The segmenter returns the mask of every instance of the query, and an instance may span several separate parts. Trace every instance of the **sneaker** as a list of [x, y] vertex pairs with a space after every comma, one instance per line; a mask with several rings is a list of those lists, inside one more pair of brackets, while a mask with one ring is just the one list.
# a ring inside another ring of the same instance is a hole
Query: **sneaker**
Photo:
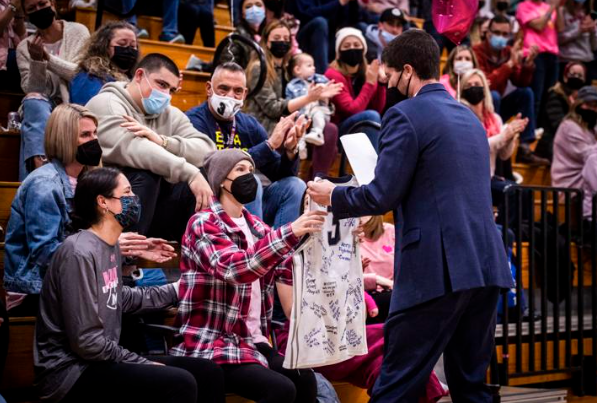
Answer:
[[548, 159], [540, 157], [536, 155], [528, 148], [523, 147], [519, 147], [517, 153], [516, 158], [516, 162], [520, 163], [524, 163], [535, 166], [549, 166], [550, 162]]
[[302, 160], [306, 160], [308, 157], [308, 150], [307, 145], [304, 138], [299, 141], [298, 147], [299, 149], [299, 159]]
[[210, 72], [212, 69], [212, 64], [207, 62], [205, 62], [193, 54], [192, 54], [189, 59], [188, 61], [185, 69], [188, 70], [203, 72]]
[[137, 38], [140, 39], [147, 39], [149, 38], [149, 34], [147, 30], [145, 29], [138, 29], [137, 34]]
[[185, 43], [185, 39], [183, 35], [179, 34], [173, 36], [161, 34], [159, 38], [160, 41], [175, 44], [183, 44]]
[[544, 129], [542, 128], [537, 128], [535, 131], [535, 136], [536, 140], [540, 140], [542, 137], [544, 133]]
[[304, 136], [304, 139], [306, 143], [312, 144], [316, 146], [320, 146], [324, 144], [325, 143], [323, 135], [324, 134], [320, 131], [312, 130]]

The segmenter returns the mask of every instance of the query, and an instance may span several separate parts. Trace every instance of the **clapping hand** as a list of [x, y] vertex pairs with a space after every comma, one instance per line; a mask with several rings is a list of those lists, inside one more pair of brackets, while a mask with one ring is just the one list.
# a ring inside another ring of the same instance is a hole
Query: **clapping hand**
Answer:
[[288, 154], [289, 160], [294, 158], [296, 148], [300, 139], [302, 138], [310, 124], [310, 120], [305, 115], [301, 115], [299, 118], [290, 129], [286, 138], [284, 142], [284, 146]]
[[44, 61], [49, 59], [49, 55], [44, 47], [44, 42], [40, 35], [36, 34], [31, 41], [27, 43], [29, 53], [33, 61]]

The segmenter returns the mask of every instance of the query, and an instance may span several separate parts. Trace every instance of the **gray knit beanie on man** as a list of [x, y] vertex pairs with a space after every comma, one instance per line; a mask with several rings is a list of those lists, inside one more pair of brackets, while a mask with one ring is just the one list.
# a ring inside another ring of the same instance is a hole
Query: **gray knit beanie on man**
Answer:
[[245, 151], [238, 149], [223, 149], [225, 150], [214, 151], [207, 154], [204, 162], [204, 166], [207, 172], [207, 180], [216, 198], [220, 199], [221, 185], [237, 163], [244, 160], [249, 161], [255, 168], [255, 164], [251, 156]]

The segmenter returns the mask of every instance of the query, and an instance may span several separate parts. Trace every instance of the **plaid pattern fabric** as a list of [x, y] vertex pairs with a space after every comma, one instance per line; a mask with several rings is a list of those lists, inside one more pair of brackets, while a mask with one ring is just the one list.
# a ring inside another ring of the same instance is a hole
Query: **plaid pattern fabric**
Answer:
[[262, 293], [261, 330], [264, 335], [268, 335], [273, 309], [273, 301], [275, 280], [292, 286], [292, 259], [290, 254], [300, 240], [294, 236], [289, 223], [274, 231], [244, 209], [243, 214], [256, 239], [254, 245], [249, 248], [243, 232], [224, 211], [220, 203], [214, 200], [209, 208], [194, 215], [190, 220], [182, 240], [181, 269], [182, 274], [179, 292], [180, 301], [177, 320], [180, 327], [181, 343], [172, 348], [172, 354], [210, 359], [219, 364], [259, 363], [267, 367], [267, 360], [256, 349], [246, 323], [249, 309], [252, 283], [259, 279]]

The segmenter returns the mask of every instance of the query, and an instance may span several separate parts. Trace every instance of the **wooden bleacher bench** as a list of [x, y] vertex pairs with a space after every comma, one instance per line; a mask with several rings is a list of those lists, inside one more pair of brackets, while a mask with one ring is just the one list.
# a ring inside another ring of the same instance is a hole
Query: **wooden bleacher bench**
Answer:
[[210, 78], [210, 73], [199, 72], [186, 70], [182, 70], [183, 76], [182, 89], [173, 95], [172, 101], [172, 105], [184, 111], [185, 111], [199, 105], [207, 99], [207, 96], [205, 84]]
[[199, 46], [180, 44], [172, 44], [165, 42], [144, 39], [140, 39], [139, 41], [141, 57], [151, 53], [161, 53], [167, 55], [173, 60], [180, 69], [184, 69], [191, 55], [194, 55], [204, 61], [208, 62], [212, 62], [215, 52], [215, 48], [208, 48]]
[[517, 172], [522, 175], [523, 179], [522, 185], [543, 186], [551, 186], [550, 167], [542, 166], [532, 166], [527, 164], [521, 163], [513, 163], [513, 171]]

